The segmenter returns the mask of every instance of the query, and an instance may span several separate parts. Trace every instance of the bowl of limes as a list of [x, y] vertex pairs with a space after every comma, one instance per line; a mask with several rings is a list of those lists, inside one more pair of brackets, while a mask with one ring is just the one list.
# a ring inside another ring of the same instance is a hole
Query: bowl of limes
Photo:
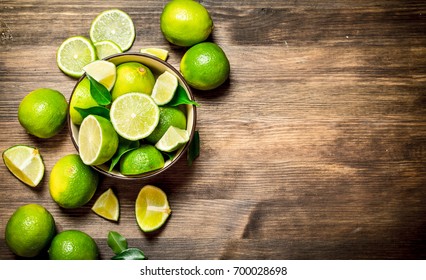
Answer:
[[188, 148], [194, 135], [196, 123], [196, 103], [189, 86], [178, 70], [168, 63], [152, 55], [137, 53], [123, 53], [110, 56], [102, 60], [97, 60], [84, 67], [85, 73], [77, 82], [70, 97], [68, 120], [71, 139], [83, 162], [101, 173], [111, 177], [122, 179], [147, 179], [159, 174], [170, 168], [181, 158]]

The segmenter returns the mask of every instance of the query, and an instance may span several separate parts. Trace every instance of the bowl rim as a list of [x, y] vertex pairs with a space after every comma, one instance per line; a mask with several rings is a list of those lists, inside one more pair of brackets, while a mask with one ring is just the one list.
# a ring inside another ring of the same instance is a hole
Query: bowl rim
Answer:
[[[109, 177], [121, 180], [143, 180], [150, 179], [166, 171], [174, 165], [187, 151], [195, 133], [197, 121], [197, 108], [193, 105], [187, 105], [191, 106], [193, 114], [192, 123], [192, 128], [189, 136], [189, 140], [177, 155], [173, 158], [169, 164], [159, 169], [136, 175], [120, 175], [109, 172], [97, 166], [90, 166], [98, 172], [108, 177]], [[183, 84], [191, 100], [195, 100], [190, 87], [180, 72], [171, 64], [159, 58], [149, 54], [134, 52], [127, 52], [125, 53], [121, 53], [110, 55], [100, 60], [108, 61], [117, 57], [130, 56], [138, 56], [153, 60], [165, 66], [169, 70], [173, 71], [179, 78], [179, 79]], [[69, 134], [74, 147], [79, 155], [79, 147], [74, 138], [72, 127], [76, 125], [71, 122], [70, 112], [71, 100], [78, 84], [87, 76], [85, 72], [76, 82], [73, 88], [68, 101], [67, 122]], [[131, 63], [131, 60], [127, 61]]]

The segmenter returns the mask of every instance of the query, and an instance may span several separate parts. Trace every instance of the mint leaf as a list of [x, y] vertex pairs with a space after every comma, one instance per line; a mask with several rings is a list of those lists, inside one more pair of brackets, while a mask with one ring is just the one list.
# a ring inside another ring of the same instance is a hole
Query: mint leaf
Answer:
[[122, 156], [126, 153], [139, 147], [140, 145], [139, 141], [134, 141], [128, 140], [119, 136], [119, 144], [116, 152], [113, 157], [112, 157], [110, 166], [109, 171], [112, 171], [115, 166], [119, 161]]
[[195, 130], [194, 135], [192, 141], [191, 141], [189, 146], [188, 149], [187, 157], [188, 165], [191, 166], [194, 160], [199, 156], [200, 152], [200, 141], [199, 132]]
[[112, 98], [110, 93], [106, 87], [87, 74], [86, 75], [90, 82], [90, 92], [93, 99], [100, 105], [105, 106], [110, 104]]
[[128, 247], [127, 240], [117, 232], [113, 231], [110, 231], [108, 235], [107, 243], [110, 248], [112, 249], [115, 254], [119, 254], [128, 249]]
[[188, 104], [196, 106], [199, 106], [199, 104], [193, 100], [190, 100], [188, 97], [187, 93], [184, 88], [180, 85], [179, 84], [174, 95], [172, 99], [167, 105], [172, 106], [176, 106], [184, 104]]
[[110, 113], [109, 109], [106, 108], [101, 106], [93, 106], [95, 107], [86, 108], [74, 107], [74, 109], [78, 112], [79, 112], [83, 119], [89, 115], [97, 115], [105, 118], [109, 120], [110, 120]]
[[137, 248], [128, 248], [112, 257], [111, 259], [114, 260], [146, 260], [147, 258], [144, 254], [144, 252]]

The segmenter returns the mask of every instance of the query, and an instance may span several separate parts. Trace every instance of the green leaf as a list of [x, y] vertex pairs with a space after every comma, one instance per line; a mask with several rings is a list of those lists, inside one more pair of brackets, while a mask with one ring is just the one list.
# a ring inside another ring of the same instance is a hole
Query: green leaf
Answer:
[[134, 141], [128, 140], [119, 136], [119, 145], [116, 152], [113, 157], [112, 157], [110, 166], [109, 171], [112, 171], [115, 166], [119, 161], [122, 156], [126, 153], [139, 147], [140, 145], [139, 141]]
[[174, 95], [172, 99], [167, 105], [172, 106], [176, 106], [184, 104], [188, 104], [196, 106], [199, 106], [199, 104], [193, 100], [190, 100], [188, 97], [187, 93], [184, 88], [180, 85], [179, 84]]
[[110, 248], [112, 249], [115, 254], [119, 254], [128, 249], [128, 244], [126, 239], [117, 232], [113, 231], [110, 231], [108, 235], [107, 243]]
[[137, 248], [129, 248], [112, 257], [112, 260], [147, 260], [147, 258], [144, 254], [144, 252]]
[[105, 106], [110, 104], [112, 98], [110, 93], [106, 87], [87, 74], [86, 75], [90, 82], [90, 92], [93, 99], [100, 105]]
[[191, 166], [194, 160], [199, 156], [200, 152], [200, 141], [199, 132], [195, 130], [193, 138], [188, 148], [187, 159], [189, 167], [190, 166]]
[[86, 108], [74, 107], [75, 110], [79, 112], [83, 119], [89, 115], [97, 115], [105, 118], [109, 120], [110, 120], [110, 110], [102, 106], [93, 106], [95, 107]]

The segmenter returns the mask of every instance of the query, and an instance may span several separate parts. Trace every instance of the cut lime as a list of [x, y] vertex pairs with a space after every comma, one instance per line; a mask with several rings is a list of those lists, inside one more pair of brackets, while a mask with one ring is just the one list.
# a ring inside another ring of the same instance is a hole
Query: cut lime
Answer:
[[147, 232], [151, 232], [161, 227], [165, 222], [171, 213], [171, 209], [170, 209], [166, 194], [159, 188], [151, 185], [145, 185], [140, 191], [138, 195], [136, 200], [135, 211], [137, 222], [142, 231]]
[[4, 163], [13, 175], [26, 184], [32, 187], [35, 187], [39, 184], [43, 177], [45, 168], [44, 164], [38, 149], [22, 145], [16, 145], [5, 150], [2, 155]]
[[159, 58], [162, 60], [166, 61], [168, 57], [168, 53], [169, 53], [167, 50], [159, 48], [143, 48], [139, 51], [142, 53], [151, 55]]
[[173, 97], [178, 85], [178, 81], [175, 75], [167, 71], [166, 71], [158, 77], [154, 85], [151, 96], [153, 98], [157, 105], [164, 105], [171, 101]]
[[170, 126], [166, 132], [162, 137], [155, 145], [156, 148], [161, 151], [167, 152], [171, 152], [176, 150], [189, 141], [189, 135], [187, 131], [183, 129], [180, 129], [173, 126]]
[[94, 43], [95, 49], [96, 47], [97, 57], [100, 59], [104, 59], [104, 58], [114, 54], [121, 53], [123, 52], [120, 47], [115, 43], [111, 41], [107, 40], [103, 41], [101, 41]]
[[107, 10], [99, 14], [94, 20], [91, 25], [90, 32], [90, 38], [94, 43], [107, 40], [112, 41], [120, 47], [122, 51], [127, 51], [132, 45], [134, 41], [135, 37], [135, 29], [132, 20], [129, 15], [122, 11], [117, 9], [110, 9], [112, 10]]
[[81, 77], [84, 73], [83, 67], [88, 64], [96, 60], [96, 52], [95, 48], [89, 39], [81, 36], [74, 36], [76, 37], [71, 37], [65, 40], [58, 49], [56, 58], [58, 67], [66, 74], [72, 77], [77, 78]]
[[160, 113], [157, 105], [151, 97], [145, 94], [132, 92], [134, 93], [127, 93], [118, 97], [118, 98], [114, 100], [111, 106], [110, 115], [111, 121], [118, 134], [129, 140], [137, 140], [142, 139], [150, 135], [157, 125], [159, 121], [159, 117]]
[[110, 91], [113, 87], [115, 83], [116, 79], [116, 67], [114, 63], [107, 61], [101, 60], [97, 60], [83, 67], [83, 70], [90, 76], [103, 85]]
[[95, 202], [92, 208], [91, 209], [98, 215], [106, 219], [114, 221], [118, 221], [119, 215], [119, 202], [116, 196], [111, 188], [108, 189], [108, 190], [101, 194]]
[[118, 136], [110, 122], [106, 119], [102, 117], [94, 115], [88, 115], [83, 121], [80, 127], [78, 140], [80, 156], [84, 164], [89, 165], [100, 165], [112, 158], [118, 147]]

